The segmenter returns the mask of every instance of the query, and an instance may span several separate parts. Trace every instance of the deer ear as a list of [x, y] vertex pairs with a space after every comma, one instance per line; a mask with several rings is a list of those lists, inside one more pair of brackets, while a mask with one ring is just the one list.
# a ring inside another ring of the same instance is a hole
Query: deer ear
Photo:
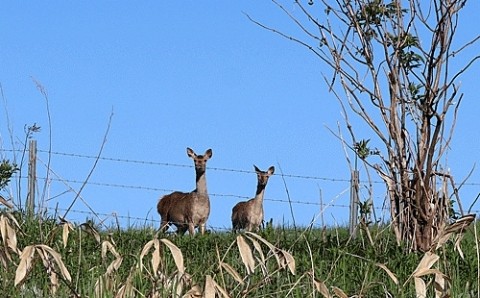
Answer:
[[258, 173], [259, 172], [263, 172], [255, 165], [253, 165], [256, 172]]
[[204, 156], [208, 158], [206, 159], [210, 159], [212, 157], [213, 153], [212, 149], [208, 149], [205, 153]]
[[194, 158], [196, 155], [195, 153], [191, 148], [187, 147], [187, 154], [190, 158]]
[[273, 175], [275, 170], [274, 166], [271, 166], [268, 170], [268, 174], [271, 175]]

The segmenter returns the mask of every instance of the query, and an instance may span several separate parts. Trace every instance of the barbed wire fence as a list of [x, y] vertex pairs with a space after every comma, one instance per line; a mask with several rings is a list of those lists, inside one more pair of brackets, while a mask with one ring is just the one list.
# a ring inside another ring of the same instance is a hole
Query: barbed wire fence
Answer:
[[[30, 146], [29, 149], [20, 150], [8, 149], [2, 149], [2, 151], [16, 153], [25, 151], [29, 152], [34, 150], [39, 153], [83, 159], [91, 159], [121, 163], [158, 166], [167, 167], [192, 168], [194, 167], [191, 165], [163, 162], [140, 160], [108, 157], [71, 153], [33, 149]], [[161, 221], [150, 216], [141, 217], [121, 214], [115, 212], [109, 213], [96, 212], [85, 203], [89, 210], [70, 209], [55, 207], [45, 207], [44, 209], [56, 215], [60, 212], [69, 212], [84, 215], [91, 218], [96, 218], [102, 222], [108, 219], [113, 219], [118, 222], [119, 220], [134, 221], [149, 223], [153, 225], [158, 225]], [[320, 210], [317, 216], [323, 216], [323, 212], [328, 208], [333, 207], [351, 209], [352, 205], [336, 203], [336, 198], [334, 198], [328, 203], [299, 200], [289, 200], [267, 197], [263, 200], [278, 203], [308, 205], [314, 206]], [[168, 193], [174, 191], [174, 189], [169, 189], [139, 185], [116, 183], [110, 183], [89, 181], [85, 184], [103, 187], [143, 190]], [[324, 177], [304, 175], [288, 174], [276, 174], [286, 178], [292, 178], [319, 181], [326, 181], [334, 183], [352, 183], [352, 179]], [[66, 184], [68, 189], [62, 193], [49, 197], [48, 200], [52, 200], [66, 192], [75, 191], [69, 184], [82, 184], [86, 181], [71, 179], [65, 179], [56, 174], [52, 169], [47, 169], [53, 173], [48, 182], [60, 182]], [[22, 175], [17, 178], [26, 179], [30, 189], [28, 191], [27, 200], [34, 200], [35, 184], [32, 185], [31, 179], [40, 180], [46, 180], [48, 177], [38, 177], [30, 171], [28, 176]], [[241, 170], [237, 169], [214, 167], [208, 167], [209, 170], [237, 173], [252, 173], [252, 171]], [[211, 197], [231, 197], [241, 199], [248, 199], [251, 197], [233, 194], [209, 193]], [[384, 184], [383, 181], [375, 180], [373, 181], [357, 181], [360, 183]], [[229, 228], [221, 227], [209, 226], [210, 229], [218, 231], [229, 230]], [[371, 206], [375, 210], [386, 211], [388, 206]], [[480, 182], [466, 182], [462, 185], [473, 186], [480, 186]], [[36, 204], [27, 201], [25, 207], [30, 208]], [[341, 192], [338, 196], [342, 195], [351, 189], [350, 185], [349, 187]], [[474, 209], [474, 213], [480, 212]]]

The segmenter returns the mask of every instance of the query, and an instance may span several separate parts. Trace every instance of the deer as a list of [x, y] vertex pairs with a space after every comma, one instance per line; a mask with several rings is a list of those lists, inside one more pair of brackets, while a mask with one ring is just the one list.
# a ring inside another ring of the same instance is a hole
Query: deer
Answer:
[[240, 202], [235, 205], [232, 210], [232, 215], [231, 219], [234, 233], [242, 229], [250, 232], [253, 231], [257, 231], [262, 223], [264, 215], [263, 204], [263, 199], [265, 190], [269, 177], [274, 174], [275, 169], [272, 165], [267, 171], [261, 171], [258, 167], [254, 165], [254, 168], [257, 175], [257, 188], [255, 197], [247, 201]]
[[213, 152], [210, 148], [202, 155], [197, 155], [191, 148], [187, 148], [187, 154], [194, 162], [196, 177], [196, 188], [191, 192], [184, 192], [176, 191], [164, 196], [158, 201], [157, 210], [161, 218], [160, 232], [165, 232], [171, 224], [177, 226], [177, 234], [183, 235], [188, 230], [192, 237], [195, 233], [195, 228], [198, 227], [200, 233], [204, 235], [207, 220], [210, 213], [210, 203], [207, 190], [206, 175], [206, 163], [212, 156]]

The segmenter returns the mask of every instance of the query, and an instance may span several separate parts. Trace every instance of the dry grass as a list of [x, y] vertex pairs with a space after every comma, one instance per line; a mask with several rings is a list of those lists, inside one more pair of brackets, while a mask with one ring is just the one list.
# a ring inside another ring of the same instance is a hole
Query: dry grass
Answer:
[[[466, 217], [446, 227], [437, 239], [432, 250], [421, 256], [403, 256], [406, 260], [398, 260], [401, 253], [390, 255], [394, 259], [385, 261], [381, 256], [382, 252], [396, 251], [400, 249], [380, 241], [376, 231], [370, 231], [375, 237], [365, 236], [365, 241], [353, 242], [348, 237], [343, 240], [337, 231], [331, 231], [332, 243], [322, 239], [326, 238], [324, 233], [266, 230], [259, 234], [248, 232], [241, 234], [213, 234], [194, 237], [163, 236], [148, 228], [117, 232], [99, 231], [90, 223], [78, 225], [65, 221], [43, 220], [28, 220], [18, 213], [4, 212], [0, 215], [0, 233], [2, 238], [0, 252], [2, 296], [71, 297], [274, 297], [278, 296], [337, 297], [372, 297], [380, 294], [384, 297], [446, 297], [460, 293], [473, 293], [479, 286], [475, 283], [455, 280], [457, 272], [451, 268], [466, 258], [476, 258], [475, 244], [463, 251], [460, 245], [466, 230], [474, 218]], [[402, 262], [412, 264], [405, 268], [391, 267]], [[321, 253], [334, 253], [334, 257], [324, 260]], [[41, 244], [32, 239], [43, 239]], [[372, 247], [371, 239], [375, 239]]]

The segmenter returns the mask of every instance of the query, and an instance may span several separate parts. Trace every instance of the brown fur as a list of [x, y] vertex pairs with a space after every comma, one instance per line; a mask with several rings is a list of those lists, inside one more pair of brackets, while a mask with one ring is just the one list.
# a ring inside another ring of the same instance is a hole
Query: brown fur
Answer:
[[233, 207], [232, 211], [232, 215], [231, 219], [234, 232], [235, 232], [241, 229], [244, 229], [248, 231], [254, 231], [258, 230], [264, 218], [263, 201], [264, 192], [269, 178], [274, 172], [274, 166], [270, 167], [267, 172], [259, 170], [255, 165], [254, 167], [257, 174], [257, 189], [256, 193], [255, 198], [248, 200], [249, 201], [240, 202]]
[[208, 149], [204, 155], [196, 155], [191, 148], [187, 148], [187, 155], [194, 160], [196, 175], [196, 189], [188, 193], [176, 191], [170, 194], [163, 196], [159, 201], [157, 205], [157, 210], [161, 217], [161, 223], [160, 230], [163, 232], [167, 230], [170, 224], [176, 225], [178, 234], [183, 234], [188, 230], [191, 236], [195, 233], [195, 228], [199, 227], [200, 232], [204, 235], [206, 223], [210, 212], [210, 203], [207, 190], [205, 173], [207, 160], [211, 158], [212, 154], [212, 150]]

